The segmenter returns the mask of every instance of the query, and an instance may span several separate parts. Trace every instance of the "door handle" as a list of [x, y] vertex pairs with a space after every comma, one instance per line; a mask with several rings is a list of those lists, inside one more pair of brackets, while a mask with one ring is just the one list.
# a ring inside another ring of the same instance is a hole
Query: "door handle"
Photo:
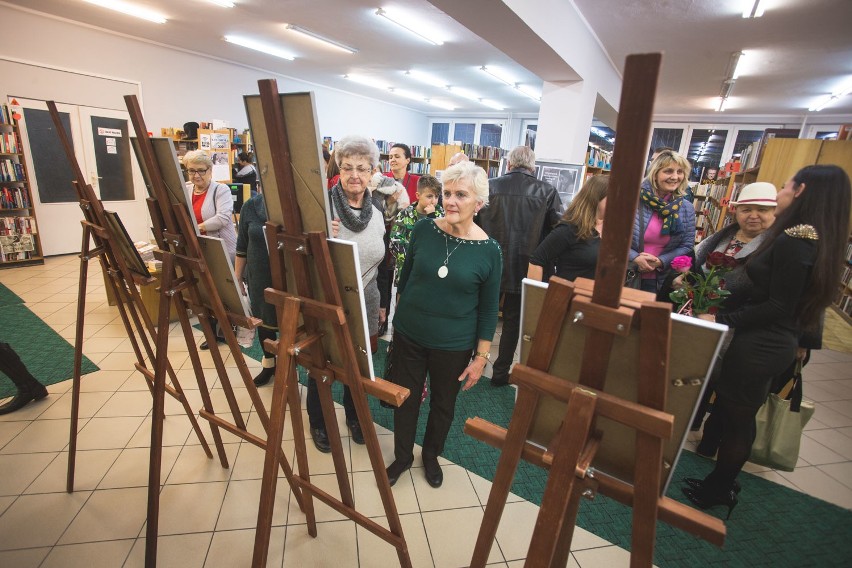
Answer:
[[93, 174], [90, 174], [90, 179], [92, 183], [96, 183], [98, 179], [99, 180], [103, 178], [101, 176], [97, 176], [95, 173], [91, 173]]

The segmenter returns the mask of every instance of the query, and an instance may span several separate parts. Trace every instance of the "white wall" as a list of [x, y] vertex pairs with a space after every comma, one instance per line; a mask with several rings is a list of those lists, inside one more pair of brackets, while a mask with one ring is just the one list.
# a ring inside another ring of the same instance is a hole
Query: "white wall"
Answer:
[[[427, 145], [427, 116], [417, 111], [270, 73], [109, 33], [68, 22], [17, 10], [0, 5], [0, 19], [3, 23], [3, 41], [0, 45], [0, 57], [41, 65], [141, 83], [141, 101], [148, 129], [158, 134], [161, 127], [179, 127], [190, 121], [227, 120], [235, 129], [248, 127], [242, 95], [257, 93], [257, 79], [276, 78], [281, 92], [315, 91], [320, 134], [338, 139], [347, 134], [358, 133], [372, 138]], [[55, 87], [4, 75], [0, 79], [0, 96], [11, 94], [37, 99], [55, 98]], [[124, 108], [123, 100], [117, 100], [111, 108]], [[191, 69], [193, 80], [187, 75]]]

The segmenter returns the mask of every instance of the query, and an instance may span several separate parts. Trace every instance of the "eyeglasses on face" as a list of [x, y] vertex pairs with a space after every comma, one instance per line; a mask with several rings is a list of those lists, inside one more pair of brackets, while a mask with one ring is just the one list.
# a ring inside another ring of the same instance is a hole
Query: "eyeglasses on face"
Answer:
[[361, 166], [355, 167], [351, 165], [345, 165], [340, 167], [340, 171], [347, 174], [351, 174], [356, 171], [359, 175], [363, 175], [369, 173], [372, 169], [366, 166]]
[[187, 173], [191, 176], [195, 175], [199, 175], [204, 176], [209, 170], [209, 168], [204, 168], [202, 169], [187, 169]]

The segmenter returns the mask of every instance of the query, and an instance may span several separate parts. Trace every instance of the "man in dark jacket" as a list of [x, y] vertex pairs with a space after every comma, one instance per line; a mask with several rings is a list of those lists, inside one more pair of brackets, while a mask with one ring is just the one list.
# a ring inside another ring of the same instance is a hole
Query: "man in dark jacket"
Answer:
[[499, 345], [499, 355], [493, 366], [492, 386], [503, 386], [508, 384], [508, 378], [518, 341], [520, 322], [521, 282], [527, 273], [530, 255], [560, 219], [562, 210], [561, 200], [555, 188], [550, 184], [535, 178], [535, 154], [528, 146], [518, 146], [508, 154], [508, 174], [489, 180], [489, 204], [479, 213], [479, 223], [489, 236], [498, 241], [503, 251], [503, 269], [500, 293], [504, 296], [502, 311], [503, 317], [502, 333]]

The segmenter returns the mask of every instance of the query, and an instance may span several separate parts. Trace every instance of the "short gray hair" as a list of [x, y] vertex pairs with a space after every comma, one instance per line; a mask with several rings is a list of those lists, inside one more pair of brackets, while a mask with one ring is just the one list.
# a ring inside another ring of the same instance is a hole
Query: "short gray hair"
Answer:
[[360, 157], [366, 157], [369, 161], [371, 168], [375, 168], [378, 164], [379, 160], [379, 152], [376, 143], [366, 137], [354, 135], [349, 135], [344, 137], [334, 145], [334, 156], [338, 167], [345, 158]]
[[448, 164], [448, 167], [457, 164], [461, 162], [470, 160], [469, 156], [462, 152], [458, 152], [452, 156]]
[[183, 157], [183, 164], [187, 167], [190, 163], [195, 164], [202, 164], [208, 168], [212, 168], [213, 164], [212, 159], [206, 151], [200, 150], [193, 150], [186, 153]]
[[535, 170], [535, 154], [533, 150], [526, 146], [518, 146], [510, 151], [507, 159], [509, 168], [514, 169], [522, 168], [534, 172]]
[[477, 199], [483, 206], [488, 204], [489, 196], [489, 187], [487, 174], [484, 169], [469, 161], [463, 161], [444, 170], [441, 177], [441, 182], [445, 189], [448, 184], [455, 184], [461, 182], [468, 183], [472, 188]]

